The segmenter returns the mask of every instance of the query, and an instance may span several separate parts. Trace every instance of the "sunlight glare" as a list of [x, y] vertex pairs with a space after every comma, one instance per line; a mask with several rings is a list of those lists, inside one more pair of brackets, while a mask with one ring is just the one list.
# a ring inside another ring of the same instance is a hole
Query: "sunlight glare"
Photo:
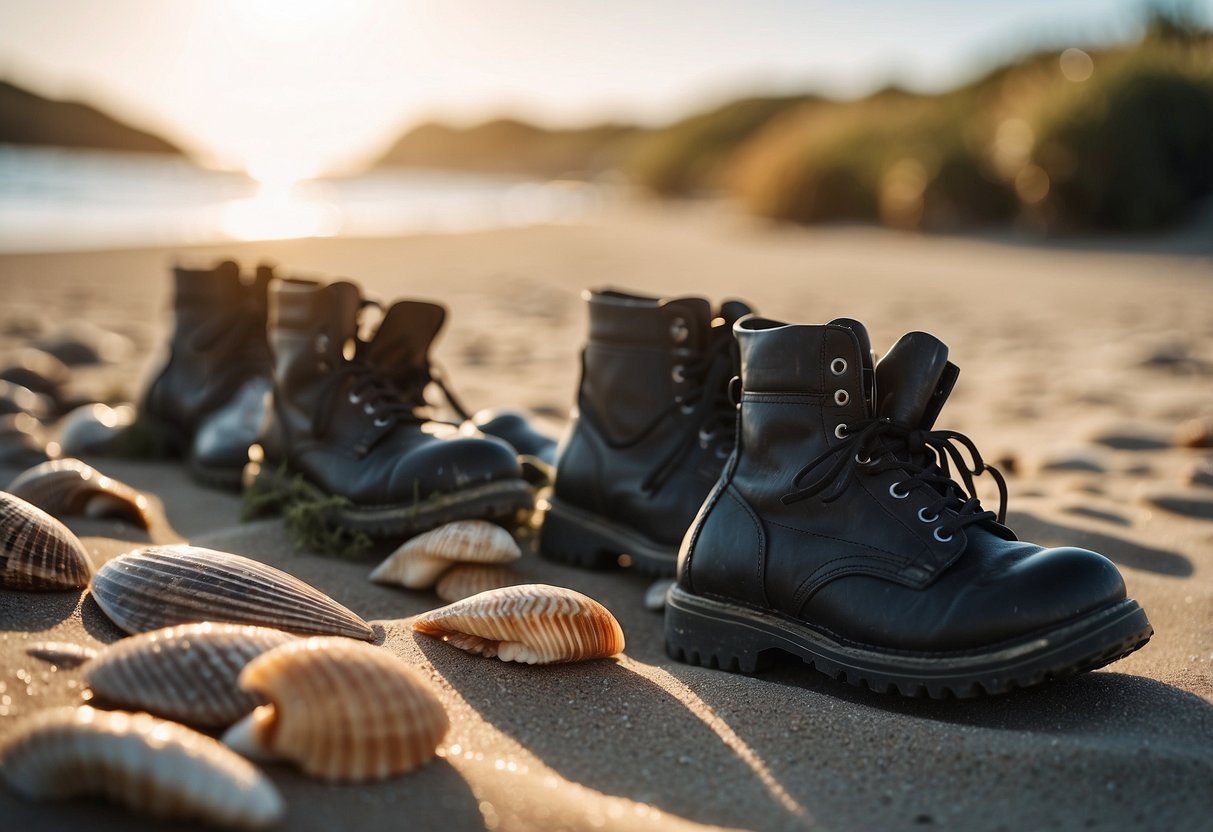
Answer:
[[223, 232], [237, 240], [293, 239], [306, 237], [333, 236], [340, 231], [341, 219], [339, 210], [314, 189], [314, 183], [263, 181], [256, 195], [249, 199], [231, 201], [223, 206], [220, 222]]

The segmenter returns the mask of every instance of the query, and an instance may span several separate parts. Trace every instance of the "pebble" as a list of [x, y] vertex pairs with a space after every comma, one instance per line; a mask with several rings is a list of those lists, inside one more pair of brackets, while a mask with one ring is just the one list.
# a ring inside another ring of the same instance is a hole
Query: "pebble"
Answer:
[[69, 379], [69, 371], [65, 365], [53, 356], [40, 350], [30, 348], [21, 351], [7, 367], [0, 371], [0, 380], [9, 381], [56, 401], [61, 397], [62, 389]]
[[654, 582], [647, 590], [644, 597], [644, 605], [646, 609], [656, 612], [660, 612], [665, 608], [667, 592], [674, 583], [673, 579], [661, 579]]
[[1144, 430], [1133, 430], [1129, 431], [1114, 431], [1094, 436], [1092, 442], [1115, 450], [1134, 451], [1148, 451], [1165, 449], [1171, 446], [1170, 440], [1164, 436], [1157, 435]]
[[1077, 472], [1106, 473], [1107, 468], [1095, 454], [1079, 451], [1071, 451], [1044, 458], [1039, 467], [1041, 471], [1052, 472]]
[[1213, 457], [1208, 457], [1203, 459], [1195, 461], [1189, 468], [1185, 476], [1185, 482], [1190, 485], [1199, 486], [1213, 487]]
[[1174, 493], [1157, 493], [1146, 497], [1146, 502], [1155, 507], [1176, 514], [1200, 520], [1213, 520], [1213, 500], [1190, 492], [1178, 492]]
[[38, 394], [23, 386], [7, 380], [0, 380], [0, 414], [12, 414], [27, 413], [41, 420], [47, 418], [52, 410], [52, 404], [48, 398]]
[[1204, 417], [1187, 420], [1176, 429], [1174, 437], [1174, 444], [1179, 447], [1194, 448], [1213, 448], [1213, 417]]
[[135, 416], [134, 408], [128, 405], [112, 408], [102, 403], [93, 403], [76, 408], [63, 419], [59, 441], [62, 455], [72, 457], [90, 453], [104, 451], [109, 443], [133, 423]]

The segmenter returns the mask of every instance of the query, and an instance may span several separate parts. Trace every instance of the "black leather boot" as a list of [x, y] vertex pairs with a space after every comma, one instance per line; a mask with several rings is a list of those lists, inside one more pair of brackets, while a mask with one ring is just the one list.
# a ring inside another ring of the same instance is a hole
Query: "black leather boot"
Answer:
[[[737, 447], [683, 542], [677, 584], [669, 591], [665, 627], [668, 652], [678, 660], [752, 673], [766, 652], [789, 652], [833, 677], [875, 690], [938, 697], [999, 693], [1102, 666], [1143, 646], [1153, 633], [1142, 608], [1127, 596], [1118, 569], [1100, 554], [1076, 548], [1047, 549], [1021, 541], [974, 497], [973, 477], [987, 468], [966, 436], [932, 427], [959, 374], [942, 341], [924, 333], [911, 333], [900, 340], [871, 373], [867, 334], [860, 324], [845, 320], [824, 326], [795, 326], [749, 317], [735, 327], [742, 363]], [[995, 471], [1003, 503], [1006, 488]]]
[[321, 495], [345, 498], [337, 519], [346, 530], [382, 537], [413, 534], [453, 520], [472, 518], [509, 520], [532, 505], [532, 489], [521, 479], [514, 453], [505, 443], [485, 438], [438, 438], [425, 429], [427, 419], [391, 380], [403, 376], [411, 339], [433, 340], [400, 324], [411, 302], [389, 308], [374, 335], [366, 341], [358, 336], [360, 310], [366, 305], [357, 287], [345, 281], [324, 286], [304, 281], [275, 281], [270, 292], [269, 340], [273, 357], [273, 396], [259, 443], [262, 458], [258, 476], [299, 475]]
[[550, 559], [591, 568], [630, 562], [647, 573], [673, 575], [680, 540], [717, 477], [732, 447], [734, 411], [727, 394], [729, 380], [735, 373], [735, 350], [730, 324], [750, 309], [736, 300], [723, 305], [714, 325], [710, 302], [701, 298], [656, 299], [609, 291], [589, 292], [590, 337], [582, 357], [582, 372], [574, 420], [558, 452], [556, 480], [541, 532], [540, 553]]
[[237, 264], [227, 261], [210, 270], [175, 269], [174, 325], [168, 362], [146, 391], [139, 412], [141, 428], [157, 433], [157, 442], [164, 451], [185, 456], [190, 473], [202, 483], [238, 489], [250, 444], [254, 441], [262, 417], [264, 397], [269, 388], [269, 359], [266, 341], [266, 288], [273, 272], [267, 267], [259, 267], [251, 283], [242, 282]]

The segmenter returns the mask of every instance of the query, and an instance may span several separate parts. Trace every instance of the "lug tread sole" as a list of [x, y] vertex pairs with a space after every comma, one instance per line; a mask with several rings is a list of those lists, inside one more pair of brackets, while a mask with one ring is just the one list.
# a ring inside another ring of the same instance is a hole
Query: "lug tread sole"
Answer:
[[[825, 638], [808, 643], [780, 624], [776, 616], [746, 609], [743, 614], [749, 621], [725, 620], [694, 603], [697, 598], [677, 588], [672, 589], [666, 612], [666, 649], [671, 658], [684, 663], [745, 674], [757, 673], [774, 651], [792, 654], [812, 668], [834, 680], [877, 693], [933, 699], [962, 699], [1003, 694], [1104, 667], [1138, 650], [1149, 641], [1154, 632], [1141, 608], [1131, 598], [1024, 642], [1047, 640], [1052, 633], [1068, 629], [1077, 633], [1070, 644], [1058, 644], [1051, 650], [1025, 653], [999, 666], [966, 672], [960, 665], [982, 660], [982, 653], [909, 656], [867, 649], [872, 664], [885, 664], [885, 668], [863, 667], [862, 651], [833, 644], [846, 657], [833, 656]], [[766, 629], [753, 626], [760, 616], [766, 619], [765, 624], [783, 630], [777, 637], [764, 639], [761, 634]], [[901, 673], [887, 669], [901, 658], [908, 666]], [[1089, 632], [1081, 632], [1083, 621], [1091, 621]]]

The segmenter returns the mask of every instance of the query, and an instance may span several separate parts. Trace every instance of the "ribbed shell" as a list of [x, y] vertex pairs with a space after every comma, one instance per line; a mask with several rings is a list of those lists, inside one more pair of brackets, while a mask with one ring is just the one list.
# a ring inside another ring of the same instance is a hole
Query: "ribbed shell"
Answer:
[[440, 577], [434, 588], [435, 593], [439, 598], [448, 603], [458, 601], [484, 591], [517, 584], [519, 578], [512, 568], [502, 565], [456, 564]]
[[80, 707], [46, 710], [28, 719], [0, 749], [0, 773], [12, 789], [28, 799], [59, 799], [82, 795], [100, 795], [142, 814], [161, 819], [194, 819], [229, 828], [262, 829], [274, 824], [284, 815], [284, 803], [272, 784], [255, 767], [213, 739], [188, 728], [147, 715]]
[[28, 502], [0, 491], [0, 585], [11, 589], [28, 590], [64, 590], [87, 586], [94, 570], [86, 551], [74, 534], [55, 518]]
[[526, 584], [487, 591], [422, 615], [412, 625], [416, 631], [440, 638], [461, 649], [506, 661], [536, 664], [577, 661], [611, 656], [623, 651], [625, 644], [624, 635], [614, 616], [598, 602], [571, 589], [540, 584]]
[[178, 624], [208, 621], [258, 625], [300, 633], [338, 635], [371, 641], [374, 633], [363, 619], [315, 588], [282, 571], [246, 557], [198, 547], [179, 545], [144, 548], [115, 558], [99, 569], [92, 583], [92, 593], [106, 615], [128, 633], [138, 633]]
[[252, 661], [240, 676], [241, 686], [265, 696], [270, 702], [230, 729], [223, 741], [244, 754], [290, 759], [309, 775], [330, 782], [371, 782], [411, 771], [431, 759], [450, 725], [445, 710], [428, 682], [413, 669], [383, 649], [343, 639], [311, 638], [277, 648]]
[[8, 491], [56, 517], [79, 515], [94, 517], [112, 517], [124, 520], [145, 529], [149, 528], [148, 501], [145, 496], [126, 484], [102, 474], [82, 461], [75, 459], [61, 459], [44, 462], [20, 474], [8, 487]]
[[205, 727], [226, 727], [249, 713], [266, 700], [239, 687], [238, 675], [253, 658], [296, 638], [288, 633], [270, 628], [206, 622], [160, 629], [124, 639], [108, 647], [86, 668], [85, 677], [92, 690], [106, 702]]
[[430, 588], [444, 572], [456, 563], [502, 564], [514, 562], [521, 556], [521, 550], [509, 532], [501, 527], [483, 520], [463, 520], [447, 524], [412, 538], [381, 563], [369, 576], [372, 581], [385, 584], [395, 584], [413, 589]]

